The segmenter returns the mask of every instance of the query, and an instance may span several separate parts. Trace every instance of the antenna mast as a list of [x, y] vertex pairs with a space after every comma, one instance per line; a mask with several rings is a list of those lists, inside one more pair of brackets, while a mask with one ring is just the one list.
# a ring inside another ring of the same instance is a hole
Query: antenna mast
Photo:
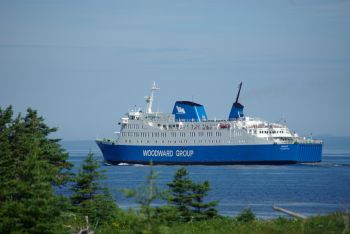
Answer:
[[152, 113], [152, 108], [154, 97], [154, 93], [155, 91], [161, 89], [157, 87], [155, 81], [153, 81], [153, 86], [152, 84], [151, 92], [150, 96], [146, 96], [147, 108], [147, 109], [146, 113]]

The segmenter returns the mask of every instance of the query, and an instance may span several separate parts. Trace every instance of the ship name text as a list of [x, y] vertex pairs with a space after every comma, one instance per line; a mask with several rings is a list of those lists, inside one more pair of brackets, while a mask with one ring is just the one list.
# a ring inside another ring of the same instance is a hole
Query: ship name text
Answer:
[[194, 155], [194, 150], [143, 150], [143, 156], [150, 157], [174, 157], [172, 156], [181, 157], [190, 157]]

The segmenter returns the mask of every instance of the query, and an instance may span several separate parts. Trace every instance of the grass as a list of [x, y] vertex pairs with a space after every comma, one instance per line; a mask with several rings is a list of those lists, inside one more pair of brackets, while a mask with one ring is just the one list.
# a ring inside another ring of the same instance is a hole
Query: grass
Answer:
[[187, 223], [179, 223], [169, 226], [156, 222], [148, 223], [144, 220], [135, 219], [127, 225], [120, 225], [117, 220], [114, 224], [98, 228], [94, 233], [102, 233], [106, 234], [111, 233], [150, 233], [154, 234], [158, 233], [171, 234], [199, 234], [203, 233], [208, 234], [219, 234], [223, 233], [227, 234], [231, 233], [246, 234], [264, 233], [269, 234], [280, 233], [293, 234], [308, 233], [312, 234], [327, 233], [337, 233], [350, 234], [349, 226], [349, 221], [350, 215], [341, 212], [337, 212], [323, 216], [316, 216], [304, 220], [296, 219], [279, 218], [270, 220], [254, 220], [246, 222], [241, 222], [234, 218], [223, 217], [210, 220]]
[[218, 219], [187, 224], [179, 224], [171, 228], [168, 233], [184, 233], [182, 234], [203, 233], [213, 234], [216, 233], [245, 233], [249, 234], [258, 233], [270, 233], [268, 234], [277, 233], [313, 233], [317, 234], [322, 233], [350, 233], [350, 230], [347, 229], [345, 220], [350, 216], [343, 213], [335, 213], [325, 216], [318, 216], [306, 219], [307, 220], [279, 218], [265, 221], [263, 220], [256, 220], [249, 222], [238, 222], [234, 219]]

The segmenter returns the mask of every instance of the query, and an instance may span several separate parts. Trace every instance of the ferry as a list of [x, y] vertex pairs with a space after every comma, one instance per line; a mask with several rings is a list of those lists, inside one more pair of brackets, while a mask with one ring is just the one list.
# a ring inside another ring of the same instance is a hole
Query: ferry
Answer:
[[243, 164], [285, 164], [308, 163], [319, 163], [322, 158], [322, 141], [300, 136], [290, 130], [284, 123], [273, 123], [257, 118], [249, 117], [244, 115], [244, 107], [239, 101], [242, 83], [240, 83], [235, 101], [232, 106], [228, 118], [223, 120], [208, 120], [204, 105], [190, 101], [176, 101], [171, 113], [154, 112], [152, 109], [155, 93], [160, 88], [153, 82], [150, 95], [146, 97], [146, 110], [144, 111], [140, 108], [131, 110], [119, 120], [120, 131], [116, 132], [117, 136], [112, 139], [97, 139], [96, 142], [102, 152], [105, 162], [109, 164], [146, 164], [183, 165], [220, 165]]

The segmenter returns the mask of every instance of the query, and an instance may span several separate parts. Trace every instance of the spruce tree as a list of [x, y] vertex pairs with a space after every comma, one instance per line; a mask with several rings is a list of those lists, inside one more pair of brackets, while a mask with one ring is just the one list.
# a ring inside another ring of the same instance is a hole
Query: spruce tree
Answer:
[[189, 178], [187, 170], [183, 167], [176, 171], [174, 178], [172, 182], [167, 184], [169, 188], [169, 192], [168, 203], [175, 206], [177, 209], [179, 213], [180, 219], [182, 221], [190, 221], [192, 216], [192, 213], [190, 207], [192, 200], [192, 191], [193, 183]]
[[58, 184], [63, 185], [68, 179], [68, 172], [70, 165], [66, 160], [68, 156], [58, 143], [58, 140], [53, 140], [49, 138], [49, 134], [57, 130], [47, 126], [42, 117], [38, 116], [37, 112], [29, 108], [25, 117], [19, 115], [13, 119], [13, 112], [11, 106], [3, 110], [0, 107], [0, 213], [0, 233], [26, 232], [33, 233], [55, 233], [63, 231], [61, 223], [62, 220], [61, 199], [54, 194], [53, 184]]
[[156, 182], [157, 182], [158, 174], [153, 170], [153, 166], [151, 161], [150, 167], [150, 171], [147, 178], [146, 184], [142, 185], [137, 188], [131, 189], [123, 189], [124, 195], [128, 198], [135, 198], [136, 203], [140, 204], [140, 209], [138, 213], [138, 219], [133, 227], [133, 232], [138, 233], [162, 233], [161, 229], [163, 224], [169, 224], [173, 223], [174, 217], [174, 209], [168, 206], [152, 207], [152, 204], [155, 200], [164, 198], [164, 192], [159, 189]]
[[213, 201], [206, 203], [205, 204], [204, 199], [208, 194], [210, 190], [210, 185], [208, 181], [205, 181], [202, 183], [193, 184], [192, 190], [193, 196], [191, 204], [192, 209], [194, 214], [194, 218], [197, 220], [206, 219], [211, 218], [217, 216], [217, 210], [213, 208], [219, 203], [217, 201]]
[[204, 199], [207, 195], [208, 191], [210, 191], [210, 185], [208, 181], [204, 181], [203, 183], [196, 183], [192, 181], [189, 177], [188, 171], [184, 168], [180, 168], [175, 174], [172, 182], [168, 184], [169, 190], [168, 203], [176, 207], [178, 211], [180, 217], [180, 221], [187, 221], [207, 219], [211, 218], [217, 215], [217, 211], [214, 207], [219, 203], [216, 201], [205, 203]]
[[75, 210], [81, 217], [88, 216], [90, 222], [94, 225], [102, 224], [107, 223], [112, 221], [116, 218], [117, 208], [116, 204], [111, 195], [107, 187], [103, 187], [101, 184], [101, 180], [105, 178], [102, 171], [99, 170], [101, 164], [95, 159], [93, 154], [89, 152], [80, 169], [74, 180], [74, 183], [72, 187], [72, 192], [71, 201], [75, 208]]

